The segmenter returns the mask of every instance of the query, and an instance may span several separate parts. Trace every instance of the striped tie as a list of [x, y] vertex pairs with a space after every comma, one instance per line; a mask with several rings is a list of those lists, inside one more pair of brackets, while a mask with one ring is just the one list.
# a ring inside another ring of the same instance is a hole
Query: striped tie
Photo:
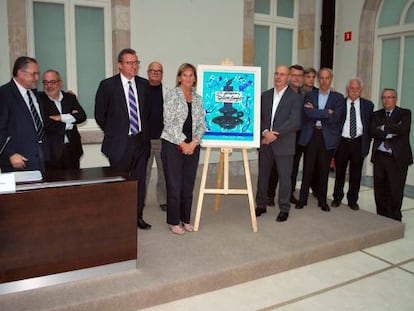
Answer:
[[128, 81], [129, 86], [128, 99], [130, 114], [130, 130], [133, 136], [137, 135], [141, 130], [141, 124], [138, 107], [138, 104], [134, 94], [134, 92], [132, 88], [132, 82]]
[[350, 136], [351, 138], [355, 138], [357, 133], [356, 117], [356, 113], [355, 106], [354, 102], [351, 103], [350, 114]]
[[27, 90], [27, 95], [28, 97], [31, 114], [34, 122], [38, 137], [39, 142], [43, 141], [45, 133], [44, 130], [43, 124], [37, 111], [34, 105], [33, 100], [30, 94], [30, 92], [31, 91]]

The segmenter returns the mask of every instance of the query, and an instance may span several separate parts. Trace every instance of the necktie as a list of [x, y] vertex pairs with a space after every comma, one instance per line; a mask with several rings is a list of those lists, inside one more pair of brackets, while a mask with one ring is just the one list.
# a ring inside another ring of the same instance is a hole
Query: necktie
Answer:
[[[386, 150], [390, 150], [391, 148], [389, 140], [385, 139], [384, 142], [384, 147]], [[387, 118], [390, 117], [391, 113], [390, 111], [386, 111]]]
[[355, 138], [357, 133], [356, 116], [355, 106], [354, 102], [351, 103], [350, 114], [350, 136], [351, 138]]
[[128, 81], [129, 86], [128, 99], [129, 106], [130, 112], [130, 129], [133, 136], [137, 134], [141, 131], [141, 125], [138, 107], [137, 101], [134, 94], [132, 87], [132, 82]]
[[43, 124], [37, 111], [34, 105], [33, 100], [30, 94], [29, 90], [27, 90], [27, 94], [29, 102], [30, 109], [32, 117], [32, 118], [34, 122], [38, 137], [38, 140], [41, 141], [44, 139], [44, 134], [45, 136]]

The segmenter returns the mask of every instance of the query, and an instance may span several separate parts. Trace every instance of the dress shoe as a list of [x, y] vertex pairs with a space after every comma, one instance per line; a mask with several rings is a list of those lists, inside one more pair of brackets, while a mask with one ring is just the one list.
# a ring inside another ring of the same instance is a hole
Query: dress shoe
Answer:
[[300, 201], [299, 200], [295, 198], [294, 194], [292, 193], [290, 197], [290, 203], [295, 204], [296, 204]]
[[139, 217], [137, 222], [138, 228], [143, 229], [141, 230], [146, 230], [151, 229], [152, 226], [144, 221], [142, 217]]
[[276, 219], [276, 222], [283, 222], [287, 220], [289, 215], [289, 213], [284, 212], [280, 212]]
[[332, 207], [339, 207], [341, 203], [342, 202], [336, 201], [338, 200], [333, 200], [331, 204]]
[[255, 209], [255, 213], [256, 217], [258, 217], [267, 212], [266, 208], [262, 208], [258, 207]]
[[295, 206], [295, 209], [303, 209], [304, 208], [304, 204], [302, 204], [298, 202]]
[[325, 203], [323, 204], [318, 205], [320, 206], [322, 211], [329, 212], [330, 210], [330, 206], [329, 208], [328, 204]]
[[355, 210], [359, 210], [359, 205], [356, 203], [352, 203], [354, 204], [349, 204], [349, 206], [351, 209], [357, 211]]
[[160, 207], [162, 211], [166, 211], [167, 209], [167, 204], [160, 204]]

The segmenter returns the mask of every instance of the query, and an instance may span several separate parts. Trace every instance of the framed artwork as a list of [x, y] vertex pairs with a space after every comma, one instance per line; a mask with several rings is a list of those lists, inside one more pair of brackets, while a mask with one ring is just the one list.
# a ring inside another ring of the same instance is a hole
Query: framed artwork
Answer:
[[260, 144], [260, 113], [261, 67], [242, 66], [198, 65], [197, 72], [198, 77], [197, 88], [197, 92], [203, 97], [203, 101], [206, 118], [206, 132], [201, 142], [202, 147], [227, 147], [250, 148], [258, 148]]

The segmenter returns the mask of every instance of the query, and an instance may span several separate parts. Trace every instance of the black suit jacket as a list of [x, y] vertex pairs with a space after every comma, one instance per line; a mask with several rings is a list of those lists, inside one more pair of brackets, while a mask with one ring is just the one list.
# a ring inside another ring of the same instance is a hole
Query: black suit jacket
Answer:
[[[48, 140], [47, 135], [40, 146], [36, 130], [30, 111], [14, 80], [12, 80], [0, 87], [0, 144], [2, 145], [9, 136], [10, 140], [3, 152], [0, 158], [0, 167], [3, 172], [15, 171], [10, 162], [9, 157], [17, 152], [28, 159], [25, 170], [39, 170], [43, 168], [42, 159], [46, 160], [49, 158], [48, 151]], [[48, 120], [44, 117], [44, 112], [39, 100], [36, 90], [32, 90], [36, 97], [40, 107], [41, 117], [46, 128]], [[39, 152], [43, 152], [43, 157], [40, 156]]]
[[274, 93], [274, 88], [264, 91], [261, 97], [261, 133], [266, 129], [269, 129], [280, 133], [280, 137], [272, 143], [270, 145], [275, 155], [291, 155], [295, 154], [296, 138], [296, 131], [301, 118], [303, 98], [289, 87], [288, 87], [282, 97], [276, 110], [272, 129], [270, 128]]
[[[75, 95], [68, 93], [62, 91], [63, 97], [61, 102], [62, 108], [62, 114], [71, 114], [76, 120], [72, 130], [65, 130], [66, 124], [62, 122], [51, 120], [45, 128], [46, 135], [48, 135], [51, 160], [58, 160], [61, 158], [65, 143], [64, 142], [64, 136], [66, 135], [72, 147], [71, 150], [71, 156], [78, 161], [83, 153], [81, 138], [76, 125], [85, 121], [86, 119], [86, 113], [79, 103]], [[59, 115], [60, 113], [54, 102], [50, 100], [46, 93], [40, 91], [39, 98], [43, 107], [46, 118], [52, 115]], [[71, 112], [77, 110], [76, 114]]]
[[[374, 105], [371, 101], [360, 97], [360, 112], [361, 122], [363, 127], [363, 131], [361, 139], [362, 139], [361, 144], [362, 142], [361, 149], [361, 157], [365, 157], [368, 155], [371, 142], [370, 130], [370, 126], [373, 113]], [[346, 103], [348, 98], [345, 98], [344, 105], [345, 110], [343, 115], [343, 119], [341, 123], [341, 128], [343, 128], [346, 119], [347, 113], [347, 107]]]
[[[125, 96], [124, 89], [121, 80], [120, 74], [101, 81], [96, 94], [95, 101], [95, 118], [97, 123], [104, 132], [104, 137], [102, 145], [102, 152], [111, 160], [119, 161], [125, 152], [127, 144], [129, 129], [129, 115], [127, 105], [127, 100]], [[135, 81], [137, 89], [141, 123], [141, 129], [144, 141], [149, 141], [149, 117], [150, 113], [149, 98], [149, 85], [146, 79], [136, 76]]]
[[[384, 109], [379, 110], [374, 113], [371, 123], [370, 130], [370, 135], [374, 138], [371, 161], [375, 163], [376, 151], [379, 146], [386, 138], [387, 134], [395, 134], [392, 138], [387, 139], [390, 145], [392, 151], [392, 155], [395, 159], [397, 164], [402, 167], [407, 166], [413, 163], [413, 159], [412, 152], [409, 140], [411, 121], [411, 111], [400, 107], [395, 107], [390, 117], [387, 117]], [[382, 125], [384, 125], [384, 130], [382, 130]]]

